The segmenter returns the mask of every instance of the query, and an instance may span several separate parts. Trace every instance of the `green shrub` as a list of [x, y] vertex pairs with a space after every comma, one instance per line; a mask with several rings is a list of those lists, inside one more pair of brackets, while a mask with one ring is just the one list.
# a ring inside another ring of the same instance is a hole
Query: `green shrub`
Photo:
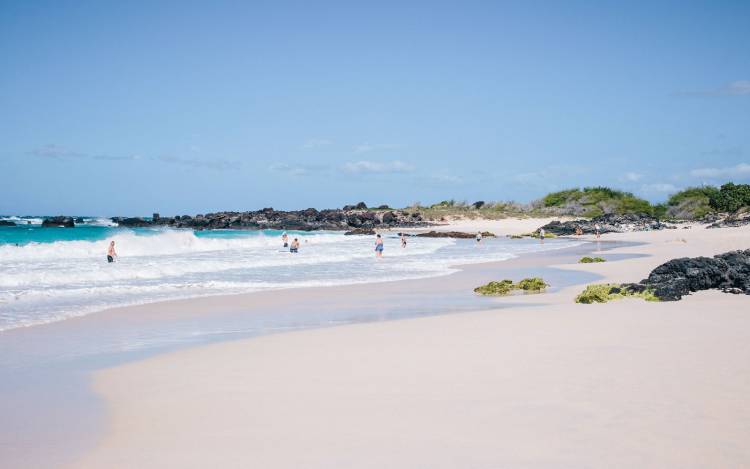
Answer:
[[606, 262], [606, 259], [599, 257], [595, 257], [583, 256], [579, 261], [579, 263], [597, 263]]
[[580, 189], [574, 188], [575, 189], [570, 189], [551, 193], [547, 194], [542, 200], [545, 207], [550, 207], [559, 206], [564, 204], [572, 200], [576, 200], [580, 195]]
[[542, 278], [525, 278], [515, 284], [510, 280], [506, 279], [501, 281], [492, 281], [485, 285], [475, 288], [474, 292], [484, 295], [500, 296], [508, 294], [515, 290], [521, 290], [525, 293], [539, 293], [544, 291], [548, 285]]
[[716, 210], [724, 212], [733, 212], [745, 206], [750, 206], [750, 185], [746, 184], [735, 184], [730, 182], [722, 185], [719, 191], [709, 195], [709, 200], [710, 206]]
[[576, 303], [590, 304], [593, 303], [605, 303], [609, 301], [631, 297], [636, 298], [641, 298], [647, 301], [661, 301], [654, 294], [652, 290], [648, 289], [642, 292], [636, 292], [620, 284], [594, 284], [586, 287], [584, 291], [575, 298]]
[[575, 207], [576, 212], [588, 217], [594, 217], [609, 213], [625, 214], [630, 213], [654, 214], [654, 207], [647, 201], [637, 197], [631, 193], [600, 186], [595, 187], [586, 187], [582, 189], [575, 188], [551, 193], [542, 198], [543, 207]]
[[665, 216], [673, 218], [693, 220], [702, 218], [708, 214], [716, 211], [711, 206], [710, 200], [718, 195], [719, 190], [712, 186], [706, 186], [702, 187], [690, 187], [671, 195], [666, 203], [664, 211]]
[[709, 200], [714, 197], [719, 193], [719, 189], [713, 186], [705, 186], [701, 187], [689, 187], [670, 196], [666, 204], [671, 207], [679, 205], [682, 202], [689, 199], [702, 198]]

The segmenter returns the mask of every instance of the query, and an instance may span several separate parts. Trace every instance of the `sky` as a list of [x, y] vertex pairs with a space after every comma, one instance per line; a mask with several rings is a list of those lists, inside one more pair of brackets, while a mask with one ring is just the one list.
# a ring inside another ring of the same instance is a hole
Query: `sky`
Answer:
[[0, 214], [171, 215], [227, 210], [328, 208], [364, 201], [370, 205], [430, 204], [444, 199], [529, 202], [552, 190], [606, 184], [659, 202], [684, 186], [750, 181], [750, 1], [693, 1], [689, 2], [463, 1], [294, 2], [280, 1], [0, 1]]

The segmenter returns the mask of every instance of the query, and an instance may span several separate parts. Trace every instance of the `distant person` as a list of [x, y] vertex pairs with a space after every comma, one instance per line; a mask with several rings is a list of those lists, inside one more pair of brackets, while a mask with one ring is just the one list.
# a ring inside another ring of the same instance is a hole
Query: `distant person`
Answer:
[[476, 241], [477, 243], [481, 243], [483, 237], [481, 231], [478, 231], [476, 235]]
[[400, 239], [402, 248], [406, 248], [407, 244], [407, 240], [405, 234], [403, 233], [400, 234]]
[[597, 239], [600, 238], [600, 226], [597, 222], [597, 224], [595, 224], [595, 235]]
[[107, 259], [108, 263], [112, 263], [118, 256], [115, 249], [115, 241], [111, 241], [107, 252]]
[[583, 235], [583, 231], [580, 226], [577, 225], [575, 229], [575, 233], [578, 237], [579, 236]]
[[383, 239], [380, 234], [376, 235], [375, 247], [376, 257], [380, 258], [381, 257], [382, 257], [384, 247], [383, 243]]
[[289, 246], [288, 243], [288, 236], [286, 231], [285, 230], [282, 234], [283, 247], [285, 248]]
[[539, 233], [540, 241], [543, 245], [544, 242], [545, 236], [545, 230], [542, 228], [540, 228]]
[[294, 238], [294, 239], [291, 244], [290, 248], [290, 252], [293, 253], [297, 253], [299, 248], [300, 242], [299, 244], [298, 238]]

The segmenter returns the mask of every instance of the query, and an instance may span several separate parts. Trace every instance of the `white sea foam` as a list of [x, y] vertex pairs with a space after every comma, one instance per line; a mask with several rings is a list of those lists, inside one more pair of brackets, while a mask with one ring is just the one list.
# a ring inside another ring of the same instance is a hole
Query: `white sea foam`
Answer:
[[[300, 238], [301, 247], [298, 255], [282, 250], [279, 236], [260, 233], [215, 232], [199, 236], [188, 230], [134, 230], [113, 229], [111, 238], [94, 241], [59, 241], [51, 243], [30, 243], [24, 246], [0, 245], [0, 330], [56, 321], [113, 307], [161, 300], [294, 287], [336, 285], [428, 277], [452, 273], [454, 265], [507, 259], [525, 251], [556, 248], [562, 244], [548, 243], [543, 247], [535, 243], [501, 240], [486, 240], [479, 249], [473, 242], [444, 239], [413, 238], [406, 249], [401, 249], [398, 240], [387, 238], [385, 258], [379, 261], [374, 260], [373, 238], [332, 233], [295, 233], [290, 236]], [[108, 264], [105, 257], [109, 240], [114, 240], [121, 258], [115, 264]]]
[[16, 222], [14, 223], [19, 224], [26, 224], [30, 222], [33, 225], [40, 225], [44, 219], [36, 217], [30, 217], [8, 216], [4, 217], [0, 217], [0, 220]]

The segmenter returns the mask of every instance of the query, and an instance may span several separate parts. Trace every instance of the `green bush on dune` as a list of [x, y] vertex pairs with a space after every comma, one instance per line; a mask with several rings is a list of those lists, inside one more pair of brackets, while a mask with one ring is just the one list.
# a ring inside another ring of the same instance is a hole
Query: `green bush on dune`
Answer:
[[649, 301], [660, 301], [654, 294], [652, 290], [648, 289], [639, 292], [631, 289], [621, 284], [594, 284], [586, 287], [584, 291], [575, 298], [576, 303], [590, 304], [593, 303], [605, 303], [609, 301], [614, 300], [632, 297], [633, 298], [640, 298]]
[[579, 263], [595, 263], [606, 262], [606, 259], [599, 257], [595, 257], [583, 256], [579, 261]]
[[750, 185], [746, 184], [735, 184], [730, 182], [721, 186], [721, 188], [709, 195], [710, 203], [711, 207], [722, 212], [735, 212], [741, 208], [750, 206]]
[[620, 214], [631, 213], [654, 214], [654, 207], [647, 201], [636, 196], [632, 193], [599, 186], [600, 187], [586, 187], [582, 189], [576, 188], [550, 193], [541, 199], [543, 207], [565, 209], [590, 218], [608, 213], [615, 213]]
[[525, 278], [514, 284], [512, 280], [492, 281], [485, 285], [475, 288], [474, 292], [484, 295], [497, 296], [509, 295], [513, 290], [520, 290], [526, 293], [539, 293], [544, 291], [548, 285], [542, 278]]
[[599, 186], [568, 189], [550, 193], [531, 203], [519, 203], [511, 201], [477, 201], [473, 203], [451, 199], [425, 206], [416, 203], [409, 209], [420, 213], [424, 220], [447, 220], [453, 218], [468, 218], [501, 219], [509, 217], [541, 217], [566, 215], [591, 218], [607, 214], [640, 214], [660, 218], [687, 220], [699, 220], [712, 213], [727, 212], [734, 212], [745, 207], [750, 207], [750, 184], [736, 184], [729, 182], [718, 188], [712, 186], [690, 187], [671, 195], [666, 202], [655, 204], [636, 196], [630, 192]]
[[671, 195], [665, 205], [665, 216], [671, 218], [689, 220], [695, 220], [700, 219], [717, 210], [711, 206], [711, 200], [719, 193], [718, 189], [712, 186], [705, 186], [703, 187], [690, 187]]

